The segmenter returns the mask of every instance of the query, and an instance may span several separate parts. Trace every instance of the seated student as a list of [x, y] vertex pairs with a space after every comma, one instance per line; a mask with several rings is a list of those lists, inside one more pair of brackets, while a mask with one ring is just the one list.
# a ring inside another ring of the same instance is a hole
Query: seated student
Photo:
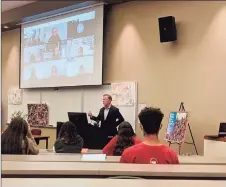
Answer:
[[57, 139], [54, 145], [55, 152], [60, 153], [81, 153], [81, 151], [83, 147], [83, 140], [81, 136], [77, 133], [77, 131], [76, 127], [72, 122], [68, 121], [63, 124], [61, 128]]
[[166, 146], [161, 144], [158, 138], [158, 134], [161, 127], [161, 123], [164, 115], [161, 111], [160, 109], [152, 108], [144, 108], [139, 115], [139, 119], [141, 123], [141, 129], [143, 130], [144, 136], [144, 140], [141, 144], [135, 145], [125, 150], [122, 155], [120, 161], [122, 163], [127, 163], [148, 164], [179, 164], [178, 158], [176, 153], [170, 148]]
[[118, 128], [118, 135], [113, 138], [104, 148], [102, 152], [108, 156], [121, 156], [124, 150], [129, 147], [138, 144], [142, 142], [137, 138], [131, 125], [129, 122], [124, 121], [124, 122], [121, 123]]
[[14, 117], [11, 121], [7, 129], [2, 133], [1, 138], [1, 153], [4, 154], [17, 154], [26, 155], [30, 154], [33, 155], [37, 155], [39, 152], [39, 150], [35, 141], [31, 133], [30, 128], [30, 127], [25, 120], [21, 117]]

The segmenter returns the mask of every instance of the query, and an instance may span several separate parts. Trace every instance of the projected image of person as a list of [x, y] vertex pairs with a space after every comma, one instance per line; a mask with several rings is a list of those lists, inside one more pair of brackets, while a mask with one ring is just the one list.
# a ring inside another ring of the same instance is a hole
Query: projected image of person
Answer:
[[93, 26], [93, 21], [92, 19], [86, 20], [85, 20], [81, 18], [82, 19], [78, 19], [68, 22], [67, 25], [67, 35], [69, 39], [76, 38], [84, 37], [88, 36], [92, 34], [92, 31], [91, 33]]
[[[96, 6], [93, 8], [82, 10], [78, 12], [65, 14], [66, 15], [60, 15], [53, 18], [48, 18], [35, 22], [23, 24], [21, 31], [21, 74], [20, 79], [22, 88], [51, 87], [81, 85], [98, 85], [102, 83], [102, 63], [103, 37], [103, 6]], [[35, 80], [33, 82], [29, 80]]]
[[79, 24], [79, 20], [74, 20], [67, 23], [67, 35], [68, 39], [72, 39], [76, 37], [78, 22]]
[[38, 29], [29, 30], [26, 34], [24, 38], [24, 42], [26, 47], [30, 46], [34, 46], [39, 45], [41, 44], [40, 37], [40, 28]]
[[57, 29], [55, 28], [52, 29], [52, 34], [48, 41], [48, 43], [56, 45], [54, 46], [59, 48], [59, 44], [60, 40], [61, 40], [59, 34], [58, 36]]
[[24, 54], [24, 62], [23, 60], [24, 64], [26, 64], [35, 63], [44, 61], [44, 56], [45, 46], [43, 45], [35, 45], [37, 46], [26, 47], [23, 52]]

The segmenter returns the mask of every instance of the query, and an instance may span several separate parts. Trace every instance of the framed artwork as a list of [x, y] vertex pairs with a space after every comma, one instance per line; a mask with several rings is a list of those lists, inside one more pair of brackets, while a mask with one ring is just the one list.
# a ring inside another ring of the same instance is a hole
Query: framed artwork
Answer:
[[8, 104], [15, 105], [21, 105], [23, 101], [22, 102], [22, 97], [23, 93], [21, 89], [17, 88], [10, 88], [8, 91]]
[[28, 123], [32, 126], [44, 126], [48, 125], [49, 121], [49, 113], [47, 104], [29, 104], [27, 105], [28, 107], [28, 120], [27, 118]]

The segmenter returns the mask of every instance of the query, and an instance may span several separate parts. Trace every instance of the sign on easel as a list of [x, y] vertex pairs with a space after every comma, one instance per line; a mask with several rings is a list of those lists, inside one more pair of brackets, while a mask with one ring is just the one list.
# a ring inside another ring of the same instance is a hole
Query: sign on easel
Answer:
[[[181, 152], [181, 147], [183, 143], [190, 144], [191, 144], [194, 146], [197, 156], [198, 154], [197, 148], [196, 146], [191, 129], [190, 125], [188, 121], [188, 114], [185, 110], [184, 104], [185, 103], [181, 102], [178, 112], [171, 112], [169, 117], [169, 121], [166, 134], [165, 139], [169, 144], [169, 148], [171, 145], [172, 144], [177, 144], [179, 147], [179, 156]], [[189, 129], [189, 130], [192, 140], [192, 142], [185, 142], [185, 137], [187, 126]]]
[[165, 138], [166, 141], [170, 141], [172, 143], [177, 143], [179, 144], [184, 142], [186, 133], [186, 130], [188, 122], [188, 113], [186, 112], [171, 112], [169, 116], [169, 118], [167, 130]]

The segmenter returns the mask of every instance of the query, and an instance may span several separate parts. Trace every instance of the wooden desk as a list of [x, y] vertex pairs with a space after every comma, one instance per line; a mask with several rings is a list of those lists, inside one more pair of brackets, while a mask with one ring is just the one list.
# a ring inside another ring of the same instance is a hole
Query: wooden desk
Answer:
[[193, 165], [226, 165], [226, 157], [213, 157], [197, 156], [178, 156], [180, 164]]
[[51, 137], [47, 136], [37, 135], [33, 135], [33, 138], [36, 140], [45, 140], [46, 142], [46, 149], [48, 149], [48, 139]]
[[48, 155], [49, 154], [45, 155], [2, 155], [2, 161], [10, 161], [29, 162], [82, 162], [101, 163], [119, 163], [120, 159], [120, 157], [116, 156], [108, 156], [106, 160], [102, 161], [83, 161], [82, 158], [82, 154], [66, 154], [62, 155], [58, 154], [59, 155], [52, 155], [54, 154]]
[[36, 179], [32, 178], [28, 179], [24, 178], [25, 179], [9, 179], [3, 178], [2, 181], [2, 186], [5, 187], [14, 187], [12, 186], [21, 187], [38, 187], [49, 186], [60, 187], [64, 186], [71, 187], [77, 186], [82, 187], [106, 187], [106, 182], [108, 187], [122, 186], [135, 187], [141, 187], [139, 186], [146, 187], [172, 187], [170, 186], [177, 187], [225, 187], [226, 185], [226, 181], [216, 181], [194, 180], [176, 180], [178, 181], [172, 180], [144, 180], [140, 179], [136, 180], [128, 179], [87, 179], [61, 179], [55, 178], [57, 179], [52, 179], [42, 178], [40, 184]]
[[219, 156], [224, 157], [226, 158], [226, 137], [221, 137], [210, 135], [206, 135], [204, 138], [204, 156], [213, 157]]
[[[101, 163], [99, 162], [114, 163], [119, 163], [121, 157], [117, 156], [107, 156], [106, 160], [104, 161], [85, 161], [81, 160], [82, 156], [82, 154], [47, 154], [45, 155], [2, 155], [2, 161], [12, 161], [31, 162], [94, 162]], [[179, 156], [179, 160], [180, 164], [205, 165], [226, 165], [226, 158], [210, 158], [202, 156]]]
[[2, 177], [5, 178], [9, 177], [18, 178], [23, 177], [27, 178], [32, 177], [32, 178], [55, 177], [60, 177], [64, 178], [68, 177], [79, 178], [84, 177], [89, 178], [94, 177], [103, 178], [111, 176], [132, 176], [149, 178], [160, 179], [204, 179], [208, 180], [215, 179], [226, 179], [226, 166], [222, 165], [149, 165], [126, 164], [114, 163], [95, 163], [73, 162], [24, 162], [6, 161], [2, 161]]

